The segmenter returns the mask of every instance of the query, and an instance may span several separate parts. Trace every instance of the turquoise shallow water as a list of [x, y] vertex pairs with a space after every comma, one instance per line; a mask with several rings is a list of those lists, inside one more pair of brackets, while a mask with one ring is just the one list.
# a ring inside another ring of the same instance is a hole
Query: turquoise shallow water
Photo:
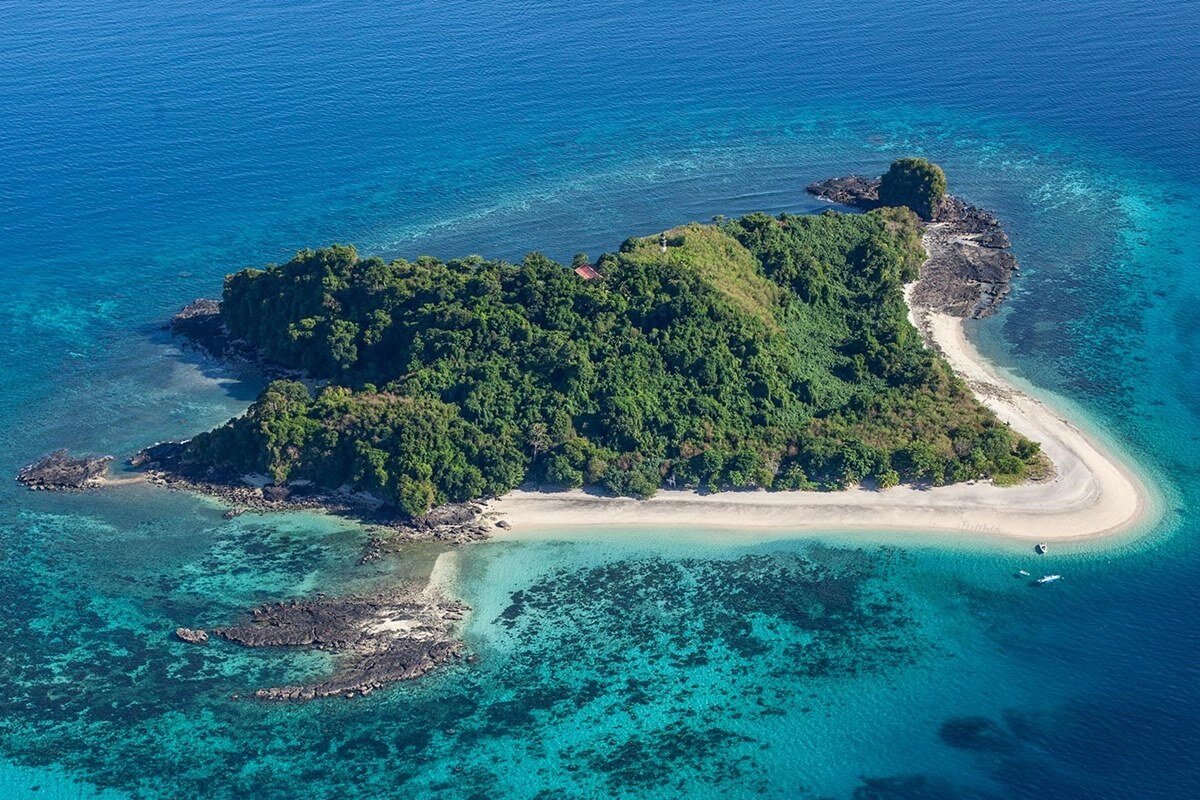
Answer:
[[[328, 669], [324, 656], [182, 646], [169, 636], [175, 625], [216, 625], [261, 600], [352, 590], [428, 574], [441, 552], [428, 546], [360, 568], [361, 530], [341, 521], [305, 515], [227, 520], [207, 502], [137, 486], [68, 497], [0, 489], [0, 797], [511, 797], [1166, 798], [1200, 796], [1200, 776], [1189, 753], [1200, 736], [1197, 531], [1200, 389], [1194, 355], [1200, 263], [1191, 242], [1200, 221], [1197, 10], [1189, 3], [1104, 2], [1055, 8], [1020, 0], [962, 13], [918, 1], [899, 14], [880, 1], [845, 7], [767, 2], [700, 9], [685, 3], [410, 4], [398, 10], [259, 3], [10, 5], [0, 40], [0, 246], [8, 279], [0, 310], [0, 472], [58, 446], [125, 455], [149, 441], [187, 435], [242, 411], [259, 384], [177, 351], [159, 326], [182, 302], [216, 291], [223, 273], [336, 239], [382, 254], [481, 252], [515, 259], [534, 246], [557, 258], [614, 248], [625, 236], [719, 213], [819, 209], [801, 187], [831, 173], [879, 171], [894, 156], [919, 152], [945, 164], [955, 191], [1000, 213], [1012, 233], [1023, 274], [1003, 314], [972, 328], [980, 349], [1023, 379], [1066, 398], [1078, 417], [1128, 450], [1162, 495], [1163, 519], [1138, 539], [1062, 547], [1040, 562], [1013, 544], [934, 545], [919, 535], [727, 541], [656, 531], [610, 531], [587, 540], [497, 542], [456, 550], [445, 572], [475, 609], [466, 636], [480, 662], [356, 701], [279, 707], [230, 700], [231, 693]], [[1022, 566], [1063, 572], [1067, 579], [1037, 592], [1010, 576]]]

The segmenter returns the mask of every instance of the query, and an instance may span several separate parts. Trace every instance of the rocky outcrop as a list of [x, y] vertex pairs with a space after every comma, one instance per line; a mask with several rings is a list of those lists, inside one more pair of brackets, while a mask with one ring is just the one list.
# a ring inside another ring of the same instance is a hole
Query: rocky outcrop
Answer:
[[190, 347], [235, 367], [248, 367], [268, 378], [293, 377], [301, 374], [266, 362], [260, 358], [256, 348], [245, 340], [233, 338], [220, 315], [220, 301], [204, 298], [193, 300], [179, 312], [164, 327]]
[[473, 502], [441, 505], [402, 526], [398, 526], [398, 532], [410, 539], [432, 540], [451, 543], [460, 543], [485, 539], [488, 535], [488, 527], [479, 520], [484, 510], [482, 506]]
[[212, 630], [215, 636], [249, 647], [301, 647], [319, 649], [339, 655], [339, 670], [329, 679], [307, 684], [258, 689], [253, 696], [266, 700], [309, 700], [323, 697], [367, 695], [374, 690], [396, 682], [414, 679], [441, 665], [463, 658], [463, 645], [455, 635], [455, 627], [470, 609], [461, 603], [436, 596], [428, 590], [409, 589], [370, 597], [328, 598], [273, 604], [254, 609], [245, 624]]
[[870, 210], [880, 206], [878, 190], [881, 181], [877, 178], [868, 178], [855, 175], [833, 178], [811, 184], [805, 188], [807, 192], [827, 201], [865, 210]]
[[227, 330], [221, 319], [219, 301], [210, 299], [200, 298], [187, 305], [170, 320], [167, 327], [173, 334], [183, 337], [193, 346], [215, 357], [225, 357], [231, 349], [231, 341]]
[[929, 257], [920, 272], [920, 279], [913, 291], [912, 300], [916, 305], [960, 317], [981, 318], [995, 313], [1003, 299], [1011, 290], [1011, 282], [1018, 269], [1016, 259], [1008, 249], [989, 245], [984, 242], [1001, 238], [1006, 242], [1008, 237], [999, 228], [980, 234], [967, 233], [955, 222], [935, 222], [926, 226], [924, 242]]
[[417, 541], [434, 541], [445, 544], [457, 545], [488, 539], [491, 531], [482, 518], [485, 509], [480, 504], [472, 503], [448, 504], [434, 509], [421, 517], [410, 520], [385, 520], [378, 511], [374, 516], [374, 520], [379, 526], [365, 544], [360, 559], [360, 563], [368, 563], [379, 560], [387, 554], [400, 551], [406, 543]]
[[141, 450], [130, 459], [130, 465], [146, 471], [148, 482], [175, 489], [203, 494], [223, 501], [233, 507], [224, 515], [228, 520], [248, 511], [327, 510], [332, 512], [362, 515], [374, 510], [349, 497], [340, 498], [309, 491], [311, 487], [295, 487], [247, 483], [242, 475], [209, 467], [189, 460], [187, 450], [188, 440], [175, 442], [161, 442]]
[[113, 456], [90, 456], [72, 457], [64, 448], [20, 469], [16, 479], [25, 486], [37, 490], [62, 490], [81, 489], [100, 484], [106, 476], [109, 464], [113, 461]]
[[159, 442], [142, 449], [130, 458], [129, 464], [136, 468], [177, 467], [181, 465], [189, 440]]
[[[931, 222], [923, 223], [925, 230], [924, 241], [929, 257], [920, 272], [920, 279], [912, 295], [913, 302], [920, 306], [960, 317], [980, 318], [993, 314], [1011, 289], [1011, 281], [1019, 270], [1016, 259], [1011, 252], [1009, 237], [994, 214], [953, 196], [945, 196], [939, 205]], [[865, 210], [879, 207], [878, 179], [849, 176], [814, 183], [807, 187], [808, 192], [825, 200]]]
[[145, 471], [148, 482], [178, 490], [194, 492], [219, 499], [232, 507], [224, 516], [228, 520], [247, 511], [267, 512], [274, 511], [318, 510], [353, 518], [379, 527], [379, 534], [368, 541], [362, 561], [372, 561], [410, 541], [434, 541], [451, 544], [458, 544], [485, 539], [489, 536], [489, 527], [481, 521], [483, 506], [473, 502], [442, 505], [412, 520], [379, 498], [349, 491], [327, 491], [303, 481], [284, 484], [267, 483], [263, 485], [247, 482], [248, 477], [188, 461], [187, 441], [158, 443], [142, 450], [130, 459], [130, 464]]
[[264, 499], [270, 502], [281, 502], [289, 500], [292, 494], [286, 485], [268, 484], [261, 487], [261, 492]]
[[209, 638], [207, 632], [201, 629], [192, 629], [184, 627], [178, 627], [175, 631], [175, 636], [182, 641], [193, 644], [203, 644], [208, 642]]

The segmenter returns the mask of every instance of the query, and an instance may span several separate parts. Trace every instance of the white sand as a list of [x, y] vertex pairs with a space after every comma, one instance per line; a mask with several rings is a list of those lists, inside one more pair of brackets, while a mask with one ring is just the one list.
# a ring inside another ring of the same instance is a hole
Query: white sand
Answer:
[[119, 477], [114, 477], [107, 475], [95, 480], [94, 485], [105, 487], [110, 487], [131, 485], [146, 482], [147, 476], [144, 474], [123, 475]]
[[903, 485], [882, 492], [860, 488], [837, 492], [728, 492], [705, 496], [691, 491], [665, 490], [647, 501], [590, 495], [581, 490], [549, 493], [515, 491], [489, 503], [489, 508], [511, 523], [516, 538], [524, 531], [604, 526], [656, 528], [706, 528], [785, 531], [888, 530], [996, 535], [1046, 541], [1091, 537], [1130, 529], [1142, 521], [1149, 508], [1148, 492], [1136, 475], [1089, 436], [1043, 403], [1011, 385], [966, 339], [961, 319], [918, 309], [915, 315], [929, 338], [987, 406], [1016, 430], [1039, 443], [1056, 468], [1053, 480], [1004, 488], [985, 482], [922, 489]]

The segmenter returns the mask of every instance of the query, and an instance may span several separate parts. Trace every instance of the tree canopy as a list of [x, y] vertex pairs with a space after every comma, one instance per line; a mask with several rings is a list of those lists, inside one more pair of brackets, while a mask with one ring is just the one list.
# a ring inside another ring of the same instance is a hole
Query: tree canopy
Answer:
[[712, 491], [730, 488], [831, 489], [866, 480], [885, 488], [902, 480], [942, 483], [987, 476], [1018, 480], [1037, 459], [1037, 446], [1014, 434], [981, 405], [910, 325], [901, 290], [924, 258], [918, 222], [906, 209], [886, 208], [865, 214], [753, 215], [715, 225], [691, 224], [667, 231], [665, 253], [657, 236], [630, 239], [595, 263], [603, 279], [587, 281], [537, 252], [514, 264], [474, 256], [448, 261], [363, 258], [349, 245], [302, 251], [286, 265], [240, 271], [226, 279], [221, 315], [233, 336], [245, 339], [269, 362], [304, 372], [305, 381], [274, 381], [243, 416], [192, 440], [188, 457], [216, 467], [268, 473], [279, 482], [303, 477], [327, 488], [348, 487], [374, 492], [415, 516], [437, 503], [502, 493], [526, 481], [568, 487], [595, 483], [621, 495], [650, 496], [667, 480]]
[[947, 187], [945, 174], [939, 166], [924, 158], [900, 158], [891, 164], [888, 170], [881, 178], [879, 190], [880, 202], [885, 206], [907, 207], [926, 220], [932, 219], [940, 202], [946, 193]]

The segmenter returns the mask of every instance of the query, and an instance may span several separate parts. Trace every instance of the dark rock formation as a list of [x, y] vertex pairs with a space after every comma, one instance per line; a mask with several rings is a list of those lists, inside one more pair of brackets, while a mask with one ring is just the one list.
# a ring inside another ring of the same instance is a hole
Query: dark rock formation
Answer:
[[188, 346], [235, 367], [248, 366], [268, 378], [295, 376], [296, 372], [283, 369], [260, 359], [255, 347], [245, 340], [232, 338], [220, 315], [220, 301], [202, 298], [190, 303], [174, 316], [165, 327], [185, 342]]
[[[995, 215], [948, 194], [939, 204], [932, 222], [926, 223], [924, 240], [928, 255], [912, 298], [916, 305], [957, 316], [977, 318], [991, 315], [1011, 289], [1012, 276], [1018, 271], [1016, 259], [1009, 250], [1010, 240]], [[826, 180], [809, 185], [806, 191], [822, 199], [865, 210], [879, 207], [878, 179], [849, 176]]]
[[230, 337], [220, 317], [220, 302], [215, 300], [202, 298], [194, 301], [186, 306], [172, 318], [167, 327], [174, 334], [184, 337], [190, 344], [214, 357], [224, 357], [230, 348]]
[[490, 538], [490, 529], [481, 519], [484, 508], [476, 503], [460, 503], [441, 506], [416, 519], [409, 520], [387, 519], [381, 509], [371, 516], [371, 520], [380, 526], [364, 546], [359, 563], [368, 563], [381, 559], [386, 554], [401, 551], [406, 543], [417, 541], [434, 541], [446, 544], [458, 545]]
[[960, 317], [981, 318], [995, 313], [1000, 303], [1011, 289], [1011, 281], [1017, 270], [1017, 261], [1009, 249], [1009, 238], [994, 215], [987, 211], [968, 204], [955, 197], [950, 196], [943, 199], [933, 223], [927, 224], [924, 241], [929, 257], [921, 269], [920, 280], [914, 290], [913, 301], [918, 305]]
[[449, 526], [465, 525], [473, 522], [478, 514], [477, 508], [472, 503], [461, 503], [457, 504], [446, 504], [432, 509], [425, 514], [413, 520], [412, 526], [419, 529], [431, 529]]
[[273, 502], [284, 501], [288, 500], [290, 496], [290, 492], [287, 486], [273, 484], [269, 484], [262, 487], [261, 491], [264, 499]]
[[811, 194], [828, 201], [865, 210], [870, 210], [879, 206], [879, 179], [854, 175], [838, 178], [832, 178], [811, 184], [805, 190]]
[[187, 441], [158, 443], [139, 452], [130, 459], [130, 465], [146, 471], [148, 482], [179, 490], [195, 492], [219, 499], [233, 507], [224, 517], [228, 519], [249, 510], [259, 512], [274, 511], [321, 510], [380, 526], [380, 535], [370, 540], [362, 558], [364, 562], [378, 559], [404, 542], [429, 541], [457, 544], [486, 539], [490, 529], [479, 520], [484, 508], [476, 503], [447, 504], [439, 507], [416, 519], [410, 519], [378, 498], [339, 491], [326, 491], [302, 481], [285, 484], [254, 485], [246, 482], [244, 476], [188, 461]]
[[167, 467], [175, 467], [180, 465], [189, 440], [175, 441], [159, 442], [143, 449], [130, 458], [130, 465], [136, 468], [160, 466]]
[[319, 494], [307, 494], [293, 487], [271, 485], [259, 486], [246, 483], [241, 475], [208, 467], [188, 460], [187, 441], [157, 443], [140, 451], [130, 459], [130, 465], [146, 471], [148, 482], [176, 489], [195, 492], [219, 499], [234, 507], [224, 516], [232, 518], [248, 511], [309, 510], [325, 509], [338, 513], [366, 512], [370, 509], [360, 508], [346, 498], [344, 502]]
[[402, 526], [396, 527], [405, 539], [427, 539], [445, 542], [456, 543], [486, 539], [488, 535], [488, 528], [479, 521], [484, 508], [475, 502], [445, 504], [435, 508]]
[[18, 481], [31, 489], [40, 490], [57, 490], [80, 489], [96, 485], [102, 481], [107, 472], [109, 463], [113, 460], [112, 456], [89, 456], [71, 457], [66, 449], [61, 449], [21, 469], [17, 476]]
[[193, 644], [201, 644], [206, 643], [209, 639], [207, 632], [201, 629], [192, 629], [184, 627], [178, 627], [175, 631], [176, 637], [185, 642]]
[[260, 689], [253, 696], [268, 700], [309, 700], [322, 697], [364, 695], [389, 684], [418, 677], [440, 665], [462, 658], [463, 644], [454, 637], [453, 627], [469, 609], [464, 604], [430, 596], [427, 591], [407, 590], [371, 597], [328, 598], [275, 604], [254, 609], [247, 624], [214, 629], [213, 634], [248, 647], [305, 647], [325, 650], [342, 656], [339, 670], [331, 678], [311, 684]]
[[982, 246], [1004, 249], [1009, 247], [1011, 243], [997, 217], [991, 212], [969, 204], [957, 197], [949, 195], [942, 199], [933, 222], [951, 224], [961, 235], [976, 236]]
[[172, 331], [186, 335], [197, 335], [203, 333], [214, 334], [220, 332], [221, 325], [220, 318], [220, 302], [212, 299], [200, 298], [188, 304], [171, 319], [169, 326]]

